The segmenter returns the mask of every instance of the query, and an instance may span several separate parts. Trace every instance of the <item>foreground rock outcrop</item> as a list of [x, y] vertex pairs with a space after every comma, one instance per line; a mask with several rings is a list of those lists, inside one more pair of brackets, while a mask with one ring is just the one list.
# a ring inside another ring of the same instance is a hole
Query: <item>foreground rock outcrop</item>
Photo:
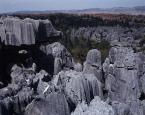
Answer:
[[81, 102], [84, 101], [88, 103], [90, 103], [91, 100], [96, 96], [100, 96], [102, 99], [103, 95], [101, 83], [96, 77], [94, 74], [85, 74], [81, 72], [71, 71], [64, 71], [60, 72], [57, 76], [55, 76], [53, 80], [53, 84], [54, 84], [58, 87], [62, 86], [64, 91], [66, 95], [71, 101], [73, 103], [76, 105]]
[[[52, 74], [56, 74], [64, 68], [73, 68], [73, 59], [71, 55], [64, 46], [59, 43], [55, 43], [49, 44], [47, 43], [55, 42], [56, 37], [61, 37], [62, 33], [54, 28], [49, 20], [40, 20], [26, 19], [22, 20], [18, 18], [10, 17], [0, 18], [0, 30], [1, 46], [0, 53], [2, 57], [3, 61], [8, 61], [6, 62], [1, 62], [3, 70], [4, 70], [5, 74], [2, 74], [4, 79], [6, 80], [8, 79], [4, 77], [6, 73], [10, 80], [7, 85], [4, 82], [4, 86], [0, 90], [0, 115], [21, 115], [25, 113], [26, 115], [33, 114], [39, 114], [43, 113], [44, 115], [48, 114], [69, 115], [70, 113], [67, 100], [65, 95], [63, 93], [59, 93], [63, 90], [51, 84]], [[48, 45], [47, 52], [43, 52], [43, 50], [41, 50], [41, 46], [46, 46], [42, 43], [44, 43], [45, 41]], [[50, 105], [45, 109], [44, 105]], [[37, 111], [37, 105], [40, 110], [40, 112]], [[36, 113], [34, 112], [36, 108]], [[7, 55], [5, 54], [7, 51]], [[10, 55], [10, 57], [7, 56]]]
[[96, 96], [91, 102], [89, 105], [85, 104], [85, 102], [82, 103], [78, 105], [76, 109], [75, 110], [71, 115], [116, 115], [113, 108], [109, 105], [106, 103], [102, 101], [101, 100], [100, 98]]
[[35, 100], [26, 107], [26, 110], [24, 115], [70, 115], [69, 108], [68, 109], [68, 104], [64, 95], [60, 93], [61, 94], [57, 93], [51, 93], [53, 94], [49, 94], [45, 99], [37, 99]]
[[[120, 46], [115, 46], [111, 48], [109, 55], [109, 57], [108, 57], [103, 65], [103, 67], [105, 74], [105, 89], [107, 90], [108, 94], [108, 101], [112, 102], [117, 101], [114, 107], [119, 113], [117, 114], [123, 114], [123, 115], [127, 113], [126, 111], [129, 111], [128, 115], [143, 115], [143, 107], [141, 103], [142, 99], [144, 100], [144, 93], [142, 89], [143, 89], [140, 82], [141, 79], [144, 74], [144, 54], [140, 53], [134, 53], [133, 49], [130, 47], [125, 47], [118, 45]], [[123, 107], [123, 111], [118, 110]]]

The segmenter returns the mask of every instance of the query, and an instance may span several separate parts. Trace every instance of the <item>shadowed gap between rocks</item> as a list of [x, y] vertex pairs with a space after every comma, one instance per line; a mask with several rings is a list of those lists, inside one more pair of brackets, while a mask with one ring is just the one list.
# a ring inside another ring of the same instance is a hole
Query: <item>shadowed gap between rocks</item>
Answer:
[[142, 101], [145, 100], [145, 94], [142, 92], [140, 98], [138, 99]]
[[[61, 38], [62, 40], [62, 33], [59, 34], [61, 35], [53, 36], [53, 33], [51, 33], [48, 38], [47, 35], [48, 37], [47, 32], [48, 31], [45, 26], [47, 26], [45, 24], [41, 23], [40, 23], [38, 28], [38, 32], [36, 34], [36, 43], [38, 44], [43, 43], [43, 44], [56, 42], [60, 40]], [[51, 36], [52, 36], [52, 37], [51, 38]]]
[[[34, 45], [26, 46], [28, 45], [16, 46], [6, 46], [2, 44], [1, 43], [0, 54], [0, 81], [1, 81], [6, 85], [11, 82], [10, 72], [11, 68], [14, 64], [18, 64], [20, 67], [22, 63], [25, 67], [29, 67], [33, 64], [31, 63], [36, 63], [37, 67], [37, 71], [40, 71], [42, 69], [46, 71], [51, 75], [53, 75], [54, 69], [54, 59], [52, 55], [47, 55], [40, 50], [39, 49], [39, 45]], [[18, 52], [22, 50], [25, 51], [27, 51], [27, 54], [21, 54]]]

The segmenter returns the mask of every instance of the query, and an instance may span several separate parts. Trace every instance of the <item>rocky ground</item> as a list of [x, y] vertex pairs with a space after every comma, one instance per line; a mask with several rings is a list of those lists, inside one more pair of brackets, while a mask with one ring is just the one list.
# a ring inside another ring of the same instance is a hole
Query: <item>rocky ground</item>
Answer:
[[[113, 39], [112, 34], [106, 34], [111, 38], [109, 55], [102, 64], [101, 52], [97, 49], [91, 49], [87, 54], [85, 62], [82, 64], [75, 61], [71, 53], [67, 50], [63, 44], [56, 41], [62, 36], [62, 32], [58, 31], [54, 28], [49, 20], [36, 20], [27, 18], [23, 20], [15, 17], [0, 18], [0, 35], [1, 41], [0, 56], [1, 60], [0, 65], [0, 75], [1, 79], [0, 86], [0, 115], [145, 115], [145, 54], [142, 52], [135, 52], [132, 42], [132, 38], [128, 38], [128, 41], [120, 40], [116, 35]], [[113, 28], [108, 30], [113, 32]], [[80, 31], [86, 31], [84, 29]]]

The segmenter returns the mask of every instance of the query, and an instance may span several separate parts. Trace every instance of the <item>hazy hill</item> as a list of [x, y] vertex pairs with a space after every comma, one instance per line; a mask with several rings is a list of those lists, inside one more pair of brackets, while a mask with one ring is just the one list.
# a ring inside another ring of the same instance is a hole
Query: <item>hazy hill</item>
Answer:
[[15, 13], [19, 13], [30, 14], [34, 13], [33, 14], [50, 13], [104, 13], [119, 14], [125, 14], [140, 15], [145, 15], [145, 6], [137, 6], [135, 7], [122, 7], [106, 8], [94, 8], [79, 10], [54, 10], [38, 11], [22, 11], [14, 12]]

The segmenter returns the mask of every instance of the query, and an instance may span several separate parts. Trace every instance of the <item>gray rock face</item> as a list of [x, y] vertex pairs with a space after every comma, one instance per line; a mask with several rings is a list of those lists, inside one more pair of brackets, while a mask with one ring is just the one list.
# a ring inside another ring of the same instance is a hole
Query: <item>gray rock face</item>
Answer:
[[14, 96], [13, 101], [13, 111], [15, 111], [15, 113], [19, 114], [24, 112], [26, 107], [33, 99], [33, 97], [34, 91], [29, 88], [23, 88], [22, 90], [17, 93], [18, 94]]
[[35, 81], [35, 70], [32, 65], [32, 68], [26, 68], [15, 65], [14, 65], [11, 70], [11, 75], [12, 81], [11, 79], [11, 84], [8, 84], [8, 86], [1, 89], [0, 90], [0, 101], [2, 110], [1, 113], [3, 115], [21, 114], [23, 113], [26, 107], [33, 99], [34, 91], [34, 86], [33, 88]]
[[115, 109], [116, 115], [144, 115], [144, 107], [141, 101], [137, 100], [138, 101], [134, 101], [126, 103], [114, 102], [112, 103], [112, 107]]
[[[103, 69], [105, 73], [105, 88], [108, 92], [108, 98], [111, 102], [114, 101], [118, 101], [115, 106], [113, 103], [113, 106], [117, 112], [117, 115], [143, 115], [143, 108], [139, 99], [140, 99], [141, 95], [144, 91], [143, 89], [144, 85], [143, 81], [144, 79], [143, 72], [144, 74], [144, 59], [141, 57], [144, 57], [143, 54], [139, 53], [134, 53], [132, 49], [133, 48], [118, 46], [116, 46], [112, 47], [109, 53], [109, 59], [108, 57], [103, 65]], [[141, 87], [141, 85], [140, 81], [141, 79], [142, 85]]]
[[33, 79], [35, 78], [35, 70], [31, 69], [27, 69], [22, 67], [20, 67], [16, 65], [14, 65], [11, 70], [11, 72], [12, 84], [16, 84], [20, 87], [29, 86], [33, 83]]
[[109, 59], [111, 64], [108, 65], [108, 70], [106, 74], [106, 87], [108, 91], [109, 89], [110, 94], [109, 94], [113, 100], [124, 101], [135, 100], [139, 98], [141, 93], [140, 91], [139, 84], [139, 79], [137, 67], [137, 54], [133, 53], [133, 50], [129, 49], [130, 48], [118, 47], [113, 47], [110, 51]]
[[[19, 46], [23, 44], [28, 45], [35, 44], [37, 42], [41, 42], [50, 40], [47, 38], [51, 37], [60, 36], [61, 32], [58, 31], [54, 29], [54, 28], [49, 20], [40, 20], [26, 19], [22, 20], [18, 18], [10, 17], [6, 17], [8, 18], [0, 19], [0, 20], [2, 24], [0, 26], [0, 37], [2, 42], [6, 45], [10, 45]], [[45, 34], [45, 36], [43, 36], [43, 38], [38, 39], [39, 35], [42, 35], [40, 34]], [[42, 25], [43, 25], [43, 27], [39, 27]]]
[[145, 33], [145, 29], [144, 27], [139, 29], [133, 28], [127, 28], [126, 26], [126, 28], [118, 26], [110, 27], [103, 26], [99, 26], [97, 27], [81, 27], [77, 29], [71, 28], [73, 29], [68, 30], [68, 33], [72, 33], [69, 36], [69, 37], [73, 42], [73, 40], [82, 38], [86, 40], [92, 40], [98, 42], [102, 41], [100, 40], [105, 40], [111, 43], [112, 43], [112, 41], [116, 40], [121, 42], [123, 46], [133, 46], [137, 47], [139, 43], [139, 39], [143, 39], [145, 34], [143, 33]]
[[6, 87], [8, 88], [0, 89], [0, 96], [1, 94], [0, 102], [0, 106], [2, 110], [0, 114], [5, 115], [11, 115], [12, 113], [19, 114], [24, 112], [25, 108], [33, 99], [33, 94], [34, 94], [33, 90], [28, 87], [27, 87], [20, 89], [15, 89], [14, 86], [13, 84], [13, 86], [9, 87], [11, 86]]
[[85, 61], [84, 66], [83, 73], [92, 74], [94, 74], [97, 78], [97, 79], [101, 81], [102, 79], [102, 72], [101, 59], [101, 55], [100, 51], [96, 50], [98, 49], [92, 49], [94, 50], [90, 50], [87, 55], [86, 62]]
[[124, 103], [120, 103], [115, 101], [113, 102], [112, 103], [112, 107], [113, 107], [115, 111], [115, 115], [129, 115], [130, 113], [130, 109], [129, 105], [128, 105]]
[[75, 63], [74, 66], [74, 70], [78, 72], [81, 72], [83, 69], [82, 65], [79, 63]]
[[144, 99], [141, 103], [143, 108], [143, 112], [145, 115], [145, 103]]
[[13, 111], [12, 106], [13, 108], [12, 104], [13, 102], [11, 98], [6, 98], [0, 101], [0, 115], [11, 115]]
[[66, 99], [64, 95], [60, 93], [61, 94], [57, 93], [53, 93], [49, 95], [45, 98], [47, 99], [37, 99], [35, 100], [27, 106], [25, 113], [25, 115], [70, 115], [69, 109], [68, 106]]
[[[84, 102], [78, 105], [75, 110], [71, 115], [116, 115], [113, 108], [109, 105], [106, 103], [102, 101], [101, 100], [99, 97], [95, 97], [91, 102], [90, 105], [85, 104]], [[124, 115], [123, 113], [122, 115]]]
[[143, 75], [140, 80], [141, 82], [141, 90], [145, 95], [145, 75]]
[[81, 102], [84, 101], [88, 103], [95, 97], [93, 96], [100, 96], [101, 98], [102, 94], [102, 88], [100, 84], [101, 84], [93, 74], [83, 74], [82, 72], [78, 72], [70, 70], [70, 71], [63, 72], [65, 71], [63, 71], [58, 74], [53, 80], [53, 84], [57, 85], [55, 86], [60, 86], [64, 87], [64, 90], [66, 94], [68, 97], [69, 98], [70, 98], [72, 102], [76, 105]]
[[102, 89], [103, 87], [102, 83], [98, 80], [94, 74], [83, 74], [84, 78], [88, 80], [91, 88], [90, 88], [92, 93], [91, 94], [93, 97], [92, 97], [93, 99], [95, 95], [96, 96], [99, 96], [102, 100], [103, 98], [103, 93]]
[[48, 77], [48, 73], [43, 70], [42, 70], [38, 73], [37, 73], [34, 80], [35, 80], [35, 83], [38, 83], [37, 89], [37, 93], [41, 95], [42, 94], [44, 94], [45, 90], [49, 85], [49, 83], [43, 80], [44, 78]]
[[54, 61], [54, 73], [55, 75], [60, 72], [63, 68], [62, 65], [63, 67], [62, 63], [62, 59], [60, 58], [58, 58], [56, 57]]
[[141, 101], [137, 100], [137, 101], [128, 102], [126, 103], [116, 102], [116, 101], [112, 103], [112, 107], [114, 108], [115, 112], [116, 115], [144, 115], [144, 109]]
[[72, 68], [74, 67], [73, 58], [72, 56], [64, 46], [58, 42], [56, 42], [51, 44], [44, 46], [46, 45], [43, 45], [39, 48], [47, 55], [51, 55], [49, 54], [53, 55], [55, 61], [54, 64], [54, 74], [58, 74], [56, 73], [60, 72], [60, 70], [67, 68]]
[[[28, 87], [32, 87], [33, 85], [33, 87], [37, 92], [37, 93], [41, 95], [49, 84], [48, 84], [47, 80], [51, 78], [50, 77], [48, 73], [44, 70], [42, 70], [38, 73], [34, 72], [36, 71], [31, 68], [27, 69], [28, 68], [22, 68], [16, 65], [15, 64], [12, 68], [12, 72], [11, 74], [12, 80], [12, 84], [14, 84], [18, 86], [18, 88]], [[42, 80], [45, 79], [46, 79], [46, 81]]]

